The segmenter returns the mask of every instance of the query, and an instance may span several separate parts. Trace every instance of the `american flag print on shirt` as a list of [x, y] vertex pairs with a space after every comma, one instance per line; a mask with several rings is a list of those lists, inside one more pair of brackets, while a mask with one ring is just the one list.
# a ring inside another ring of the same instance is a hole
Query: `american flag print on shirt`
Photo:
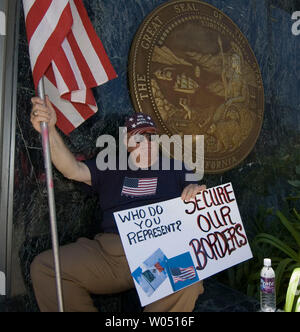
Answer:
[[137, 197], [155, 195], [156, 193], [157, 188], [158, 178], [131, 178], [125, 177], [121, 195], [124, 195], [133, 197]]
[[193, 280], [196, 276], [196, 272], [194, 267], [192, 265], [191, 267], [183, 268], [170, 268], [171, 272], [174, 283], [181, 282], [179, 281]]

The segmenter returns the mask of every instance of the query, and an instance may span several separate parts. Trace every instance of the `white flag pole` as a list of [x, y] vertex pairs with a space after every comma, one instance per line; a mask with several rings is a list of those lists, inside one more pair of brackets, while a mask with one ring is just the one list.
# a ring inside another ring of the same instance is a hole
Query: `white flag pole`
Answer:
[[[51, 157], [49, 138], [48, 124], [45, 122], [40, 122], [41, 129], [44, 160], [46, 175], [47, 182], [48, 200], [50, 219], [51, 231], [52, 243], [52, 247], [54, 259], [55, 274], [56, 280], [56, 285], [58, 305], [58, 312], [64, 312], [63, 303], [63, 297], [61, 281], [60, 263], [59, 254], [59, 246], [57, 228], [55, 203], [54, 192], [53, 177]], [[45, 94], [44, 83], [43, 78], [40, 79], [37, 90], [39, 97], [43, 100], [45, 100]]]

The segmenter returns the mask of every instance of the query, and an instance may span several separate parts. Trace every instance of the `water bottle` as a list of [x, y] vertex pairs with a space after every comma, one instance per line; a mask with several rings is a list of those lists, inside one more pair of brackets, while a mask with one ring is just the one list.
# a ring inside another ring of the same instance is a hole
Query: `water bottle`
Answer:
[[264, 312], [275, 312], [276, 310], [276, 302], [275, 281], [275, 273], [271, 266], [271, 259], [264, 259], [264, 266], [261, 271], [260, 284], [260, 303], [261, 311]]

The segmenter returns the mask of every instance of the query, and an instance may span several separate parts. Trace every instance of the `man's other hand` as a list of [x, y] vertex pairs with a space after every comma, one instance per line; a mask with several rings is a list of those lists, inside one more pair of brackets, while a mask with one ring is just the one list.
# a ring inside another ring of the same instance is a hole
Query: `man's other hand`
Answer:
[[184, 189], [181, 196], [182, 200], [189, 201], [195, 199], [196, 195], [202, 191], [206, 190], [207, 187], [205, 185], [191, 184]]

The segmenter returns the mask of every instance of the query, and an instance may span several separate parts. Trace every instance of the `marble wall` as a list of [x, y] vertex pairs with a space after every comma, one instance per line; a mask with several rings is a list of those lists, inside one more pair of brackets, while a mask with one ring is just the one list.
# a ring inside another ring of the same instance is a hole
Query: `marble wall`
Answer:
[[[261, 134], [253, 151], [238, 167], [224, 174], [205, 176], [203, 181], [210, 186], [231, 181], [235, 189], [243, 220], [250, 236], [254, 235], [253, 220], [260, 206], [279, 208], [284, 198], [292, 190], [287, 181], [295, 176], [294, 170], [296, 163], [300, 164], [300, 96], [299, 92], [300, 54], [300, 36], [296, 37], [291, 32], [291, 13], [300, 9], [299, 0], [206, 0], [211, 4], [224, 12], [236, 23], [248, 39], [257, 58], [263, 77], [265, 92], [265, 117]], [[28, 55], [28, 49], [25, 33], [23, 13], [19, 13], [22, 17], [20, 27], [18, 92], [14, 205], [12, 273], [12, 295], [26, 295], [28, 299], [27, 305], [29, 309], [36, 308], [32, 294], [29, 273], [29, 266], [34, 256], [51, 246], [44, 169], [39, 135], [33, 130], [29, 121], [30, 107], [30, 99], [34, 94]], [[89, 158], [96, 153], [95, 143], [98, 136], [104, 133], [116, 134], [119, 126], [128, 114], [134, 112], [128, 88], [127, 69], [130, 47], [136, 31], [144, 19], [152, 10], [166, 1], [160, 0], [85, 0], [85, 4], [93, 24], [102, 41], [112, 63], [118, 74], [118, 78], [94, 90], [99, 109], [98, 113], [73, 132], [69, 137], [64, 137], [66, 144], [78, 158]], [[77, 183], [65, 179], [54, 169], [57, 216], [60, 243], [65, 244], [81, 236], [91, 237], [96, 232], [99, 221], [94, 212], [97, 204], [95, 199], [84, 194]]]

